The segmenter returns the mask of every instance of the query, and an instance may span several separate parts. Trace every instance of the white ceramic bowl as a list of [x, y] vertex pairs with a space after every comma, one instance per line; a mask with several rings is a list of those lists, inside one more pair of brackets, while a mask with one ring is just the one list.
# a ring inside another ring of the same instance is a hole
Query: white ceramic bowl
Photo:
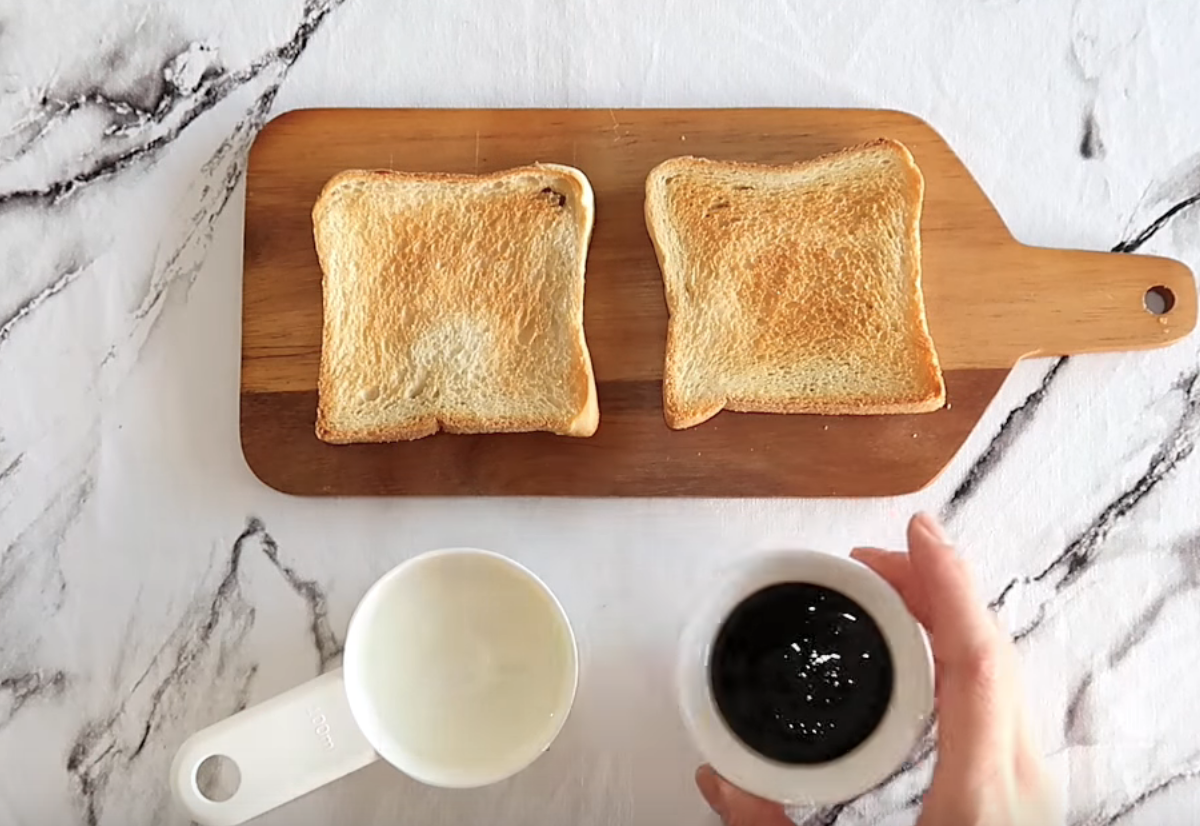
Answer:
[[[704, 599], [684, 630], [677, 669], [677, 685], [682, 716], [700, 752], [719, 774], [746, 791], [788, 805], [821, 805], [848, 800], [880, 783], [901, 765], [928, 727], [933, 707], [934, 671], [928, 639], [895, 590], [869, 568], [851, 559], [816, 552], [798, 551], [757, 555], [725, 572], [717, 586]], [[867, 611], [881, 630], [893, 662], [894, 683], [890, 703], [879, 726], [861, 745], [839, 759], [817, 765], [791, 765], [773, 761], [748, 748], [730, 729], [718, 712], [712, 695], [709, 666], [714, 641], [727, 616], [747, 597], [769, 586], [787, 581], [817, 584], [845, 594]]]

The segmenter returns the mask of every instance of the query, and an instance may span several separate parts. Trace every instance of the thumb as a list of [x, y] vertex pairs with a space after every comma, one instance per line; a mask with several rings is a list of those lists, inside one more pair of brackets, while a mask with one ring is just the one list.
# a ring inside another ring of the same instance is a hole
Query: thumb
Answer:
[[794, 826], [794, 822], [786, 815], [781, 805], [750, 794], [729, 783], [708, 765], [703, 765], [696, 771], [695, 782], [706, 802], [721, 819], [724, 826]]

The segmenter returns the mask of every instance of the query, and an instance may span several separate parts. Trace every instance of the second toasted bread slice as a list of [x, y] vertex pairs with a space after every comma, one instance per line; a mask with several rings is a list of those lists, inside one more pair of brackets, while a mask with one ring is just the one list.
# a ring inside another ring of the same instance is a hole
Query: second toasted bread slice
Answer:
[[803, 163], [776, 167], [688, 158], [672, 158], [653, 169], [646, 182], [646, 222], [660, 261], [670, 316], [664, 375], [664, 404], [667, 423], [675, 429], [696, 426], [724, 409], [778, 413], [863, 414], [927, 412], [941, 407], [946, 399], [943, 379], [925, 317], [921, 283], [919, 222], [925, 182], [907, 149], [897, 141], [881, 140]]
[[442, 430], [465, 433], [547, 430], [563, 435], [591, 436], [599, 419], [593, 371], [583, 329], [584, 266], [595, 212], [593, 194], [585, 175], [571, 167], [538, 165], [482, 176], [413, 174], [387, 171], [346, 171], [328, 181], [313, 210], [315, 241], [323, 273], [324, 317], [316, 430], [322, 440], [337, 443], [416, 439]]

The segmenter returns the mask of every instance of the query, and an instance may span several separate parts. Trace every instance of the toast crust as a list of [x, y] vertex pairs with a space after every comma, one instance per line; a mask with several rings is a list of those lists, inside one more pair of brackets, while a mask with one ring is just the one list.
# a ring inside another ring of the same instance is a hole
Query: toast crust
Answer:
[[725, 409], [744, 412], [862, 415], [930, 412], [945, 405], [945, 385], [926, 319], [921, 285], [919, 221], [925, 183], [908, 149], [895, 140], [883, 139], [800, 163], [778, 166], [683, 157], [669, 159], [653, 169], [646, 182], [645, 220], [662, 270], [670, 320], [664, 368], [664, 417], [675, 430], [695, 426]]
[[484, 175], [348, 170], [331, 178], [313, 207], [314, 238], [321, 265], [324, 313], [316, 424], [317, 437], [332, 444], [413, 440], [437, 433], [499, 433], [543, 430], [583, 438], [597, 431], [599, 414], [594, 375], [583, 329], [583, 273], [594, 216], [594, 196], [585, 175], [569, 166], [540, 164]]

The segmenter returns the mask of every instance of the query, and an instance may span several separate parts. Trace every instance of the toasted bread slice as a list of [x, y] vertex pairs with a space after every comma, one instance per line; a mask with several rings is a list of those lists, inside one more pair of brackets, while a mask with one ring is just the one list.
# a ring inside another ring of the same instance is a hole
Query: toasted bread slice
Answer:
[[781, 413], [854, 414], [912, 413], [936, 410], [945, 403], [944, 382], [926, 322], [921, 286], [919, 222], [925, 183], [907, 148], [893, 140], [880, 140], [803, 163], [776, 167], [684, 157], [667, 160], [651, 171], [646, 184], [646, 219], [662, 271], [670, 316], [664, 375], [664, 405], [667, 424], [676, 429], [695, 426], [723, 410]]
[[583, 328], [584, 267], [594, 217], [594, 196], [585, 175], [570, 167], [545, 164], [480, 176], [415, 174], [387, 171], [345, 171], [328, 181], [313, 209], [315, 243], [323, 272], [324, 320], [316, 430], [320, 439], [334, 443], [395, 441], [420, 438], [442, 430], [457, 433], [490, 433], [543, 430], [569, 436], [591, 436], [599, 419], [594, 376]]

